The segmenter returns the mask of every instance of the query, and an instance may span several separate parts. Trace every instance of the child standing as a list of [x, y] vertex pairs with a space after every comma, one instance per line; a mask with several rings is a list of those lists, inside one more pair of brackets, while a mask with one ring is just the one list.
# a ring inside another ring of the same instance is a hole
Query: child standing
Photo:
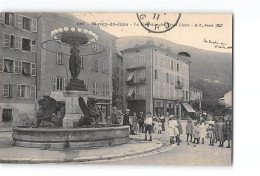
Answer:
[[186, 129], [186, 131], [187, 139], [186, 141], [187, 143], [190, 135], [190, 142], [192, 142], [192, 137], [193, 129], [194, 127], [191, 119], [189, 118], [187, 122]]
[[215, 135], [214, 124], [212, 123], [208, 125], [210, 126], [207, 128], [208, 136], [210, 140], [210, 144], [208, 145], [214, 146], [214, 142], [215, 138], [214, 135], [215, 137], [214, 133]]
[[194, 122], [194, 127], [193, 132], [194, 142], [193, 142], [194, 144], [197, 140], [197, 144], [199, 144], [199, 134], [200, 136], [199, 132], [200, 132], [199, 128], [199, 124], [196, 123], [198, 122]]
[[160, 119], [158, 119], [157, 128], [158, 134], [163, 134], [161, 133], [162, 131], [162, 121], [161, 123]]
[[147, 131], [149, 133], [150, 137], [149, 141], [152, 141], [152, 133], [151, 135], [153, 127], [152, 124], [153, 117], [152, 119], [152, 114], [153, 113], [149, 112], [148, 111], [147, 116], [144, 122], [145, 124], [145, 140], [147, 140]]

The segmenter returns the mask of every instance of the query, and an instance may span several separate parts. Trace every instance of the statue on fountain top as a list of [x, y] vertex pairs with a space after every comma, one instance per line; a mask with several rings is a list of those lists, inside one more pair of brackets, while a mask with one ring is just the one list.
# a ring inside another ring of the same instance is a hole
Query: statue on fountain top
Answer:
[[81, 64], [81, 60], [79, 54], [80, 50], [79, 49], [79, 44], [78, 42], [74, 42], [71, 44], [71, 48], [70, 53], [71, 53], [69, 61], [69, 69], [71, 73], [72, 78], [74, 79], [78, 79], [78, 77], [80, 73]]

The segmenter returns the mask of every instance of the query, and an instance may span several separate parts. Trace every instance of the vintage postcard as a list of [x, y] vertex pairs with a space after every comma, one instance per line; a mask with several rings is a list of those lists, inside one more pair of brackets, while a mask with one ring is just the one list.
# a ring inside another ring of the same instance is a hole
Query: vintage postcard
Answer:
[[233, 146], [233, 117], [232, 100], [233, 80], [232, 14], [141, 13], [32, 13], [0, 12], [0, 163], [46, 163], [75, 164], [136, 165], [226, 166], [232, 166]]

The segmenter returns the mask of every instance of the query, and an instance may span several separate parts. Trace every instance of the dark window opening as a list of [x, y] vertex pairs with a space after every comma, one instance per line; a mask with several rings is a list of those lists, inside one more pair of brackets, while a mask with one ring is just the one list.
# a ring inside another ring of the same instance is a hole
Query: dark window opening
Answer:
[[30, 71], [31, 66], [30, 63], [22, 62], [22, 74], [26, 76], [30, 76], [31, 74], [31, 69]]
[[31, 19], [24, 17], [23, 18], [23, 29], [28, 30], [30, 31], [31, 29]]
[[13, 69], [14, 61], [12, 60], [4, 59], [4, 72], [11, 73], [13, 73]]
[[5, 24], [8, 25], [14, 26], [15, 22], [14, 24], [15, 20], [15, 17], [13, 13], [5, 13]]
[[22, 41], [22, 50], [27, 51], [31, 51], [31, 40], [23, 38]]
[[10, 37], [10, 48], [14, 48], [15, 41], [15, 37], [16, 36], [12, 35]]
[[12, 109], [3, 109], [2, 118], [2, 122], [8, 122], [12, 121]]

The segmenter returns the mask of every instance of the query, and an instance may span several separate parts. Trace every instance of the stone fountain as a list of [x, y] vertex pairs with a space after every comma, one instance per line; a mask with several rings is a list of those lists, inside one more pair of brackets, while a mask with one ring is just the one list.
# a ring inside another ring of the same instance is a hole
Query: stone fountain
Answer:
[[[72, 27], [72, 28], [65, 27], [56, 29], [51, 32], [51, 36], [53, 37], [53, 41], [59, 44], [69, 45], [70, 47], [69, 69], [71, 74], [71, 78], [64, 92], [66, 112], [64, 118], [60, 119], [54, 115], [57, 104], [56, 100], [48, 96], [45, 96], [38, 101], [40, 107], [37, 113], [36, 125], [32, 127], [17, 127], [13, 129], [13, 145], [17, 146], [37, 148], [60, 148], [58, 149], [67, 148], [83, 148], [107, 146], [122, 144], [129, 142], [129, 126], [110, 125], [102, 123], [102, 125], [99, 123], [102, 119], [101, 111], [96, 103], [96, 99], [89, 97], [86, 87], [83, 80], [78, 79], [80, 72], [80, 68], [81, 62], [79, 53], [80, 53], [79, 47], [86, 47], [94, 43], [98, 40], [98, 36], [93, 32], [86, 29]], [[51, 127], [42, 127], [41, 124], [42, 121], [48, 122], [54, 125]], [[51, 41], [49, 40], [42, 43], [42, 48], [50, 52], [57, 52], [46, 49], [43, 44], [46, 44]]]

